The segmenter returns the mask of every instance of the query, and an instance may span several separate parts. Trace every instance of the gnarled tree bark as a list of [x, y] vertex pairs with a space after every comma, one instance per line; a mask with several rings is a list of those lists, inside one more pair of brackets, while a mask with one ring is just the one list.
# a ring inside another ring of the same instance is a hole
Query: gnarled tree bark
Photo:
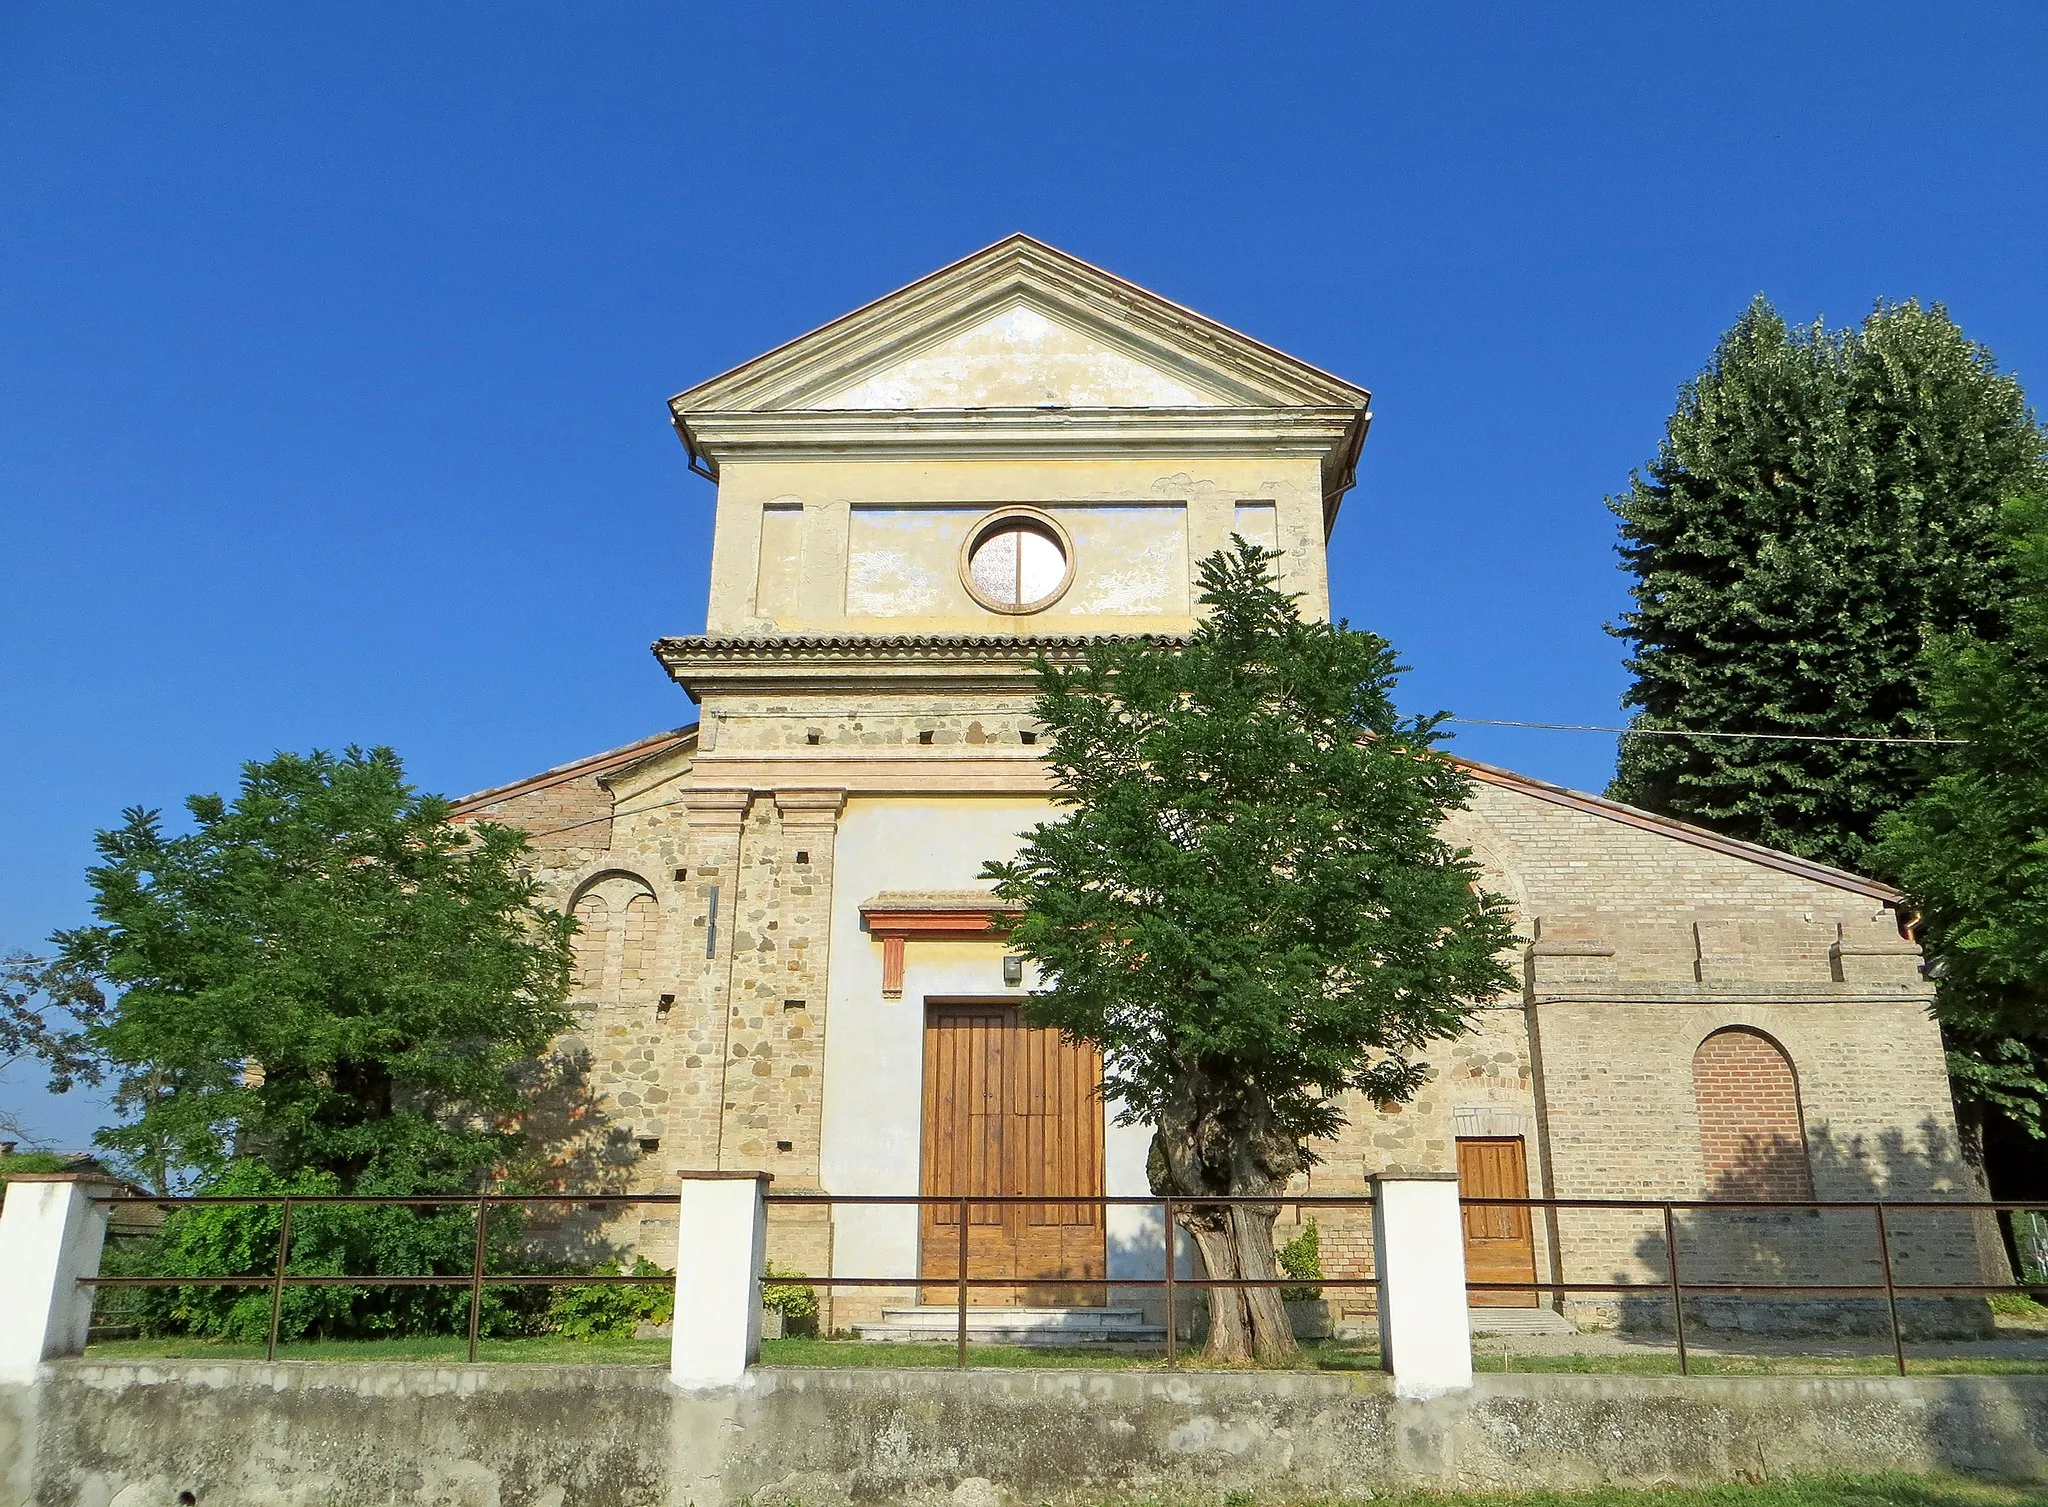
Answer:
[[[1208, 1278], [1277, 1280], [1273, 1227], [1287, 1182], [1308, 1164], [1298, 1139], [1280, 1129], [1264, 1099], [1206, 1074], [1194, 1074], [1157, 1121], [1147, 1167], [1153, 1192], [1180, 1200], [1178, 1219], [1201, 1253]], [[1278, 1286], [1206, 1289], [1210, 1316], [1204, 1358], [1223, 1363], [1283, 1361], [1297, 1349]], [[1275, 1198], [1274, 1204], [1201, 1204], [1204, 1197]]]

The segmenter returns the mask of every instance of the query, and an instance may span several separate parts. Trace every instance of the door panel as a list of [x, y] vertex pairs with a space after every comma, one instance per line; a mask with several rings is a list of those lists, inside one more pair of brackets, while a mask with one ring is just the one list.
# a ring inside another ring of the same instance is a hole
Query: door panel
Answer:
[[[1099, 1055], [1062, 1041], [1057, 1032], [1023, 1026], [1014, 1007], [972, 1004], [928, 1006], [926, 1027], [922, 1192], [939, 1195], [1098, 1195], [1102, 1189], [1102, 1117]], [[970, 1289], [971, 1305], [1101, 1305], [1107, 1298], [1103, 1288], [1050, 1286], [1032, 1280], [1057, 1277], [1100, 1279], [1106, 1275], [1105, 1229], [1100, 1206], [1052, 1203], [969, 1206], [966, 1273], [972, 1278], [1016, 1278], [1014, 1287]], [[959, 1274], [960, 1230], [958, 1206], [926, 1205], [922, 1214], [922, 1274], [928, 1284], [951, 1282]], [[927, 1285], [924, 1302], [953, 1302], [956, 1288]]]
[[[1462, 1210], [1467, 1281], [1504, 1283], [1536, 1280], [1531, 1212], [1527, 1207], [1467, 1206]], [[1476, 1198], [1523, 1198], [1529, 1196], [1524, 1143], [1521, 1137], [1459, 1138], [1457, 1142], [1460, 1196]], [[1475, 1292], [1470, 1295], [1471, 1306], [1535, 1307], [1539, 1298], [1534, 1290]]]

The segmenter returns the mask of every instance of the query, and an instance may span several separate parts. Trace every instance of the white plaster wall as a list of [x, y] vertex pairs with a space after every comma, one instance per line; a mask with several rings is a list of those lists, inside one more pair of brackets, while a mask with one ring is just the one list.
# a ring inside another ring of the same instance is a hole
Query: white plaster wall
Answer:
[[[1000, 943], [908, 943], [903, 996], [885, 1000], [881, 993], [881, 947], [861, 926], [860, 905], [882, 891], [973, 888], [983, 861], [1013, 855], [1024, 830], [1049, 814], [1046, 802], [1008, 798], [853, 799], [842, 816], [837, 838], [820, 1172], [825, 1190], [837, 1194], [917, 1194], [922, 1124], [923, 1024], [926, 998], [1022, 997], [1026, 990], [1003, 987]], [[918, 1260], [917, 1208], [844, 1206], [835, 1211], [834, 1267], [849, 1276], [915, 1278]], [[1110, 1278], [1157, 1277], [1164, 1271], [1160, 1211], [1133, 1207], [1111, 1209], [1107, 1228]], [[1105, 1193], [1138, 1197], [1149, 1192], [1145, 1166], [1150, 1130], [1105, 1124]]]
[[1125, 616], [1190, 614], [1192, 569], [1188, 551], [1187, 517], [1184, 503], [1102, 505], [1051, 510], [1073, 534], [1077, 564], [1073, 586], [1061, 605], [1069, 616]]
[[[810, 459], [732, 457], [721, 465], [706, 632], [715, 634], [764, 632], [905, 631], [905, 618], [852, 610], [848, 600], [853, 509], [978, 509], [1027, 502], [1066, 517], [1062, 509], [1130, 505], [1184, 509], [1184, 550], [1192, 563], [1228, 543], [1239, 501], [1272, 501], [1282, 586], [1302, 594], [1305, 613], [1327, 617], [1322, 478], [1317, 454], [1185, 457], [1077, 456], [897, 459], [866, 454]], [[755, 611], [765, 506], [796, 502], [803, 506], [802, 579], [796, 613], [764, 617]], [[1068, 631], [1085, 619], [1093, 631], [1185, 632], [1192, 623], [1176, 587], [1173, 612], [1075, 611], [1067, 600], [1022, 622], [1026, 632]], [[1019, 632], [1020, 623], [979, 607], [958, 588], [956, 531], [937, 574], [947, 600], [923, 611], [917, 632]], [[1063, 607], [1068, 615], [1059, 631], [1050, 626]], [[1102, 550], [1091, 545], [1083, 568]]]
[[[1043, 801], [997, 798], [853, 799], [844, 809], [837, 835], [823, 1096], [821, 1171], [824, 1190], [837, 1194], [916, 1194], [919, 1190], [924, 1000], [927, 995], [977, 996], [1022, 995], [1002, 987], [1000, 944], [908, 944], [902, 998], [884, 999], [881, 993], [882, 946], [861, 925], [860, 905], [882, 891], [975, 888], [983, 861], [1012, 856], [1023, 832], [1049, 811]], [[854, 1277], [916, 1277], [918, 1210], [908, 1206], [835, 1209], [834, 1264], [837, 1271]]]
[[[1069, 590], [1053, 605], [1031, 616], [1035, 625], [1072, 630], [1074, 619], [1188, 617], [1192, 601], [1187, 508], [1182, 501], [1042, 505], [1070, 531], [1075, 549], [1075, 577]], [[845, 606], [849, 620], [909, 618], [985, 618], [984, 628], [1007, 627], [973, 601], [960, 579], [960, 550], [971, 529], [990, 509], [984, 504], [914, 504], [898, 506], [863, 504], [850, 508]]]
[[[1107, 1258], [1109, 1279], [1158, 1279], [1165, 1273], [1163, 1206], [1111, 1206], [1107, 1220]], [[1106, 1105], [1105, 1194], [1121, 1197], [1143, 1197], [1151, 1194], [1146, 1165], [1153, 1129], [1145, 1123], [1122, 1128], [1114, 1123], [1115, 1105]], [[1175, 1265], [1178, 1276], [1195, 1276], [1193, 1242], [1183, 1233], [1176, 1236]]]

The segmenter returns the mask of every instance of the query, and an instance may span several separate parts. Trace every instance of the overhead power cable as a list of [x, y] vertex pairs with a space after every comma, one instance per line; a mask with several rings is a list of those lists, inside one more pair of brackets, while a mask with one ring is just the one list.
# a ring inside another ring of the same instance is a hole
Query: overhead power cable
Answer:
[[1649, 736], [1861, 744], [1962, 746], [1969, 740], [1925, 737], [1890, 737], [1696, 730], [1573, 724], [1448, 716], [1443, 721], [1457, 724], [1549, 730], [1582, 731], [1632, 736]]

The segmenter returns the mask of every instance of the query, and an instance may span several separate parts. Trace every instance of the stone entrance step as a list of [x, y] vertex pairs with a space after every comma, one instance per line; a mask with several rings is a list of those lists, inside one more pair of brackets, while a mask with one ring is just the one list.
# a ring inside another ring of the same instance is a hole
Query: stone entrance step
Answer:
[[1474, 1335], [1514, 1336], [1519, 1335], [1573, 1335], [1579, 1332], [1576, 1326], [1562, 1315], [1549, 1308], [1474, 1307], [1469, 1309], [1470, 1326]]
[[[1148, 1325], [1138, 1307], [970, 1307], [967, 1312], [968, 1339], [973, 1343], [1036, 1346], [1063, 1346], [1118, 1343], [1164, 1343], [1164, 1325]], [[884, 1308], [881, 1322], [854, 1325], [855, 1331], [863, 1340], [886, 1342], [945, 1342], [957, 1336], [958, 1309], [937, 1304]]]

